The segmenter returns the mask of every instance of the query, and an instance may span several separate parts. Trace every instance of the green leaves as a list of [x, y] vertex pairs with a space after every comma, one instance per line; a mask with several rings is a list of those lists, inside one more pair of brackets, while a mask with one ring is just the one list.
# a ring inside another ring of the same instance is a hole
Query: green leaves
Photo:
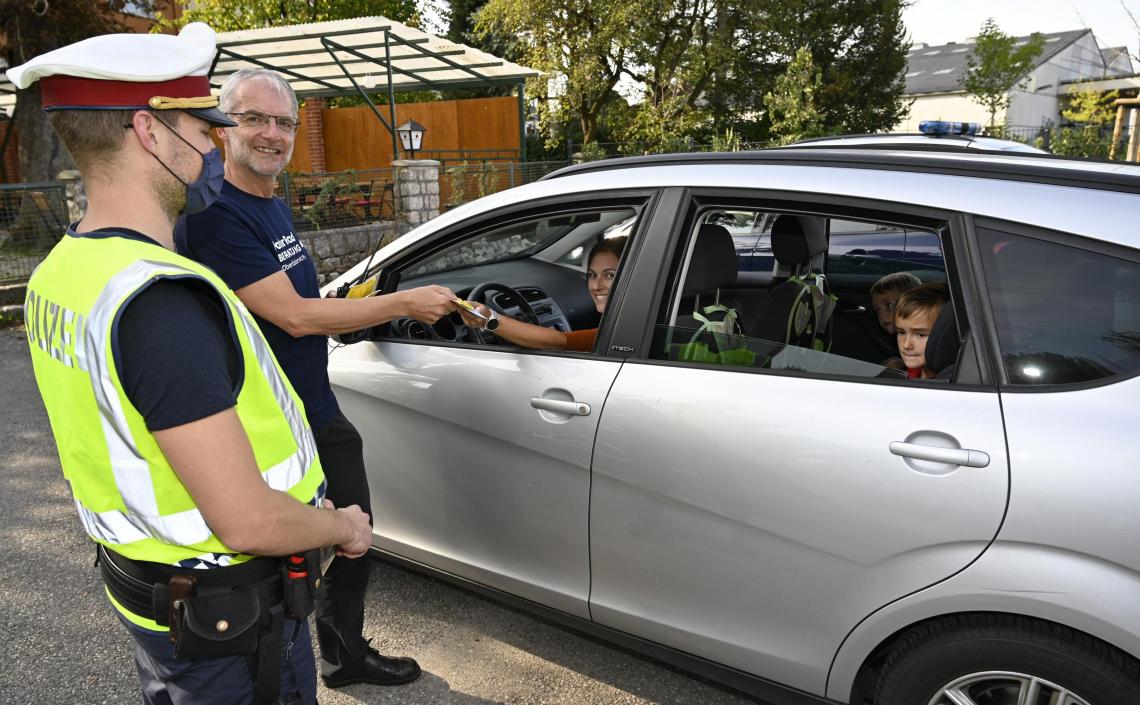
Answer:
[[961, 84], [977, 103], [986, 108], [990, 115], [990, 128], [996, 127], [997, 113], [1008, 109], [1010, 102], [1009, 92], [1015, 88], [1022, 86], [1044, 48], [1045, 38], [1037, 32], [1025, 43], [1017, 47], [1017, 39], [1003, 33], [991, 17], [983, 25], [976, 39], [974, 50], [967, 60], [967, 71], [961, 80]]
[[780, 144], [787, 144], [798, 140], [823, 134], [823, 119], [815, 103], [822, 84], [821, 74], [814, 64], [808, 47], [800, 47], [783, 75], [777, 78], [774, 90], [765, 94], [764, 101], [771, 123], [771, 132]]
[[168, 19], [158, 12], [158, 30], [169, 27], [181, 27], [190, 22], [203, 21], [219, 32], [378, 15], [416, 26], [420, 23], [415, 0], [197, 0], [188, 6], [180, 17]]

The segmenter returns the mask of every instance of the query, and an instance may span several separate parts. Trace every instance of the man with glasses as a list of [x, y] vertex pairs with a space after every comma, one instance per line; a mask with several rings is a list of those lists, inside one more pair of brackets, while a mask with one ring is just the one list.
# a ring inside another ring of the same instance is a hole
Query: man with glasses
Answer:
[[[402, 316], [432, 323], [455, 309], [454, 294], [444, 287], [430, 286], [361, 299], [320, 298], [315, 265], [295, 234], [289, 206], [274, 195], [276, 180], [291, 158], [299, 122], [297, 98], [288, 83], [276, 73], [262, 69], [246, 69], [233, 74], [222, 85], [219, 108], [239, 124], [217, 131], [226, 148], [225, 179], [220, 197], [210, 209], [186, 219], [175, 234], [179, 252], [214, 269], [255, 316], [276, 357], [303, 402], [328, 480], [327, 497], [337, 506], [356, 504], [372, 515], [360, 435], [340, 411], [327, 374], [327, 335], [371, 327]], [[382, 657], [362, 635], [365, 591], [370, 567], [368, 561], [337, 557], [325, 578], [329, 596], [317, 603], [316, 620], [322, 676], [328, 688], [360, 683], [394, 685], [414, 681], [421, 673], [414, 659]]]

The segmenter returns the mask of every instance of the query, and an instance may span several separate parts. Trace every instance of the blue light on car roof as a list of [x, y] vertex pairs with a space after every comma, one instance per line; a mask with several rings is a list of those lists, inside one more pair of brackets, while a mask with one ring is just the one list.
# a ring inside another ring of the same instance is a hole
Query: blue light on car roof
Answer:
[[924, 134], [929, 135], [963, 135], [974, 136], [980, 131], [981, 127], [980, 123], [941, 121], [922, 121], [919, 126], [919, 131]]

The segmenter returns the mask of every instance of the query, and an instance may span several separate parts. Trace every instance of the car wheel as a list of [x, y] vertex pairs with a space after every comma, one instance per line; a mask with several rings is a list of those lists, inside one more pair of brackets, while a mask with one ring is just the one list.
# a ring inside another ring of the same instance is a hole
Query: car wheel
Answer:
[[979, 615], [954, 617], [916, 627], [899, 639], [884, 662], [873, 701], [874, 705], [1114, 705], [1133, 701], [1140, 690], [1140, 664], [1125, 653], [1096, 639], [1061, 626], [1013, 615]]

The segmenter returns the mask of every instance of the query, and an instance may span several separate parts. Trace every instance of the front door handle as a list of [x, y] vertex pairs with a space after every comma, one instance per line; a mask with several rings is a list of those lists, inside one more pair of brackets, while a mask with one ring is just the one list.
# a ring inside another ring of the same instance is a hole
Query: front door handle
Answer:
[[903, 457], [968, 467], [981, 468], [987, 467], [990, 462], [990, 457], [987, 453], [977, 450], [949, 448], [895, 441], [890, 443], [889, 449], [892, 454]]
[[530, 400], [530, 404], [533, 408], [562, 414], [571, 415], [588, 416], [591, 412], [591, 408], [589, 404], [582, 402], [551, 399], [539, 397], [535, 397]]

